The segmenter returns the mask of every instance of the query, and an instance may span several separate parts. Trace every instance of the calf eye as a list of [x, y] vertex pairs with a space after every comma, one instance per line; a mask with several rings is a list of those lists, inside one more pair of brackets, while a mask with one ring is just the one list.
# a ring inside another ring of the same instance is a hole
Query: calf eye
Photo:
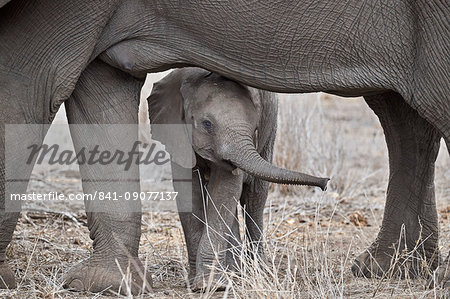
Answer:
[[209, 131], [212, 129], [212, 124], [209, 120], [206, 120], [202, 121], [202, 124], [205, 129]]

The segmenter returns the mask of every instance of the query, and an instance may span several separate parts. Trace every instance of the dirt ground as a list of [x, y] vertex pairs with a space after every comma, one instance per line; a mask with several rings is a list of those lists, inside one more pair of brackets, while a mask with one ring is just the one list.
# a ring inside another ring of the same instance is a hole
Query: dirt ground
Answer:
[[[261, 273], [250, 266], [237, 278], [230, 278], [234, 283], [224, 292], [191, 293], [186, 289], [187, 257], [182, 230], [175, 211], [155, 212], [144, 209], [140, 254], [141, 260], [146, 262], [154, 280], [154, 292], [142, 298], [301, 298], [428, 298], [449, 296], [448, 290], [424, 288], [425, 279], [389, 277], [381, 279], [354, 278], [350, 269], [353, 259], [373, 242], [381, 224], [388, 173], [387, 156], [382, 130], [375, 116], [362, 99], [343, 99], [321, 94], [308, 95], [282, 95], [280, 101], [280, 122], [274, 162], [278, 165], [332, 178], [327, 192], [307, 187], [272, 186], [265, 212], [266, 253], [269, 259], [269, 273]], [[0, 291], [0, 298], [106, 298], [111, 294], [74, 293], [61, 288], [63, 274], [72, 266], [89, 256], [92, 249], [82, 205], [61, 205], [29, 207], [23, 212], [7, 254], [18, 283], [17, 290]], [[440, 246], [445, 257], [450, 247], [450, 159], [446, 149], [443, 145], [436, 166], [436, 195], [440, 226]], [[82, 192], [78, 171], [64, 171], [55, 168], [33, 174], [28, 192], [37, 191]]]

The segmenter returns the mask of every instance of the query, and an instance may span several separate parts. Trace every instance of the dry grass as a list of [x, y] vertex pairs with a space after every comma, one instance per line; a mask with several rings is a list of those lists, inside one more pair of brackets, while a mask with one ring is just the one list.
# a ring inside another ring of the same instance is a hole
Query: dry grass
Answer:
[[[303, 96], [283, 95], [280, 101], [280, 122], [274, 162], [282, 166], [332, 178], [329, 190], [323, 193], [314, 188], [273, 186], [265, 212], [267, 264], [246, 259], [242, 254], [241, 277], [225, 271], [223, 276], [231, 283], [225, 292], [196, 294], [188, 292], [184, 286], [187, 273], [187, 256], [180, 224], [174, 212], [144, 213], [140, 254], [142, 260], [146, 261], [155, 281], [155, 292], [144, 298], [233, 298], [348, 298], [437, 298], [446, 296], [445, 290], [424, 288], [425, 281], [421, 279], [400, 279], [394, 275], [379, 279], [354, 278], [350, 270], [352, 260], [373, 241], [381, 223], [387, 179], [387, 156], [382, 131], [374, 115], [361, 99], [343, 100], [319, 94]], [[91, 246], [86, 225], [86, 218], [79, 207], [60, 207], [58, 212], [24, 212], [21, 218], [8, 253], [11, 264], [16, 273], [18, 289], [10, 291], [0, 291], [0, 297], [23, 298], [104, 298], [108, 296], [69, 292], [61, 288], [61, 276], [71, 266], [90, 255]], [[441, 244], [445, 255], [450, 245], [450, 159], [444, 146], [436, 164], [436, 194], [439, 210]], [[52, 176], [53, 186], [60, 183], [68, 191], [79, 190], [79, 180], [60, 175], [56, 169], [40, 175], [45, 180]], [[29, 190], [46, 188], [34, 179]]]

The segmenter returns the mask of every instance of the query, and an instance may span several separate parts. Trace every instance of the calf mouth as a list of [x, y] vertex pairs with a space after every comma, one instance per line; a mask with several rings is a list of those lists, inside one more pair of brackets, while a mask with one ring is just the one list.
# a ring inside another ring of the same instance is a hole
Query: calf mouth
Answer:
[[236, 168], [237, 170], [237, 166], [235, 166], [232, 162], [228, 160], [222, 159], [218, 164], [218, 166], [228, 171], [229, 171], [233, 172]]

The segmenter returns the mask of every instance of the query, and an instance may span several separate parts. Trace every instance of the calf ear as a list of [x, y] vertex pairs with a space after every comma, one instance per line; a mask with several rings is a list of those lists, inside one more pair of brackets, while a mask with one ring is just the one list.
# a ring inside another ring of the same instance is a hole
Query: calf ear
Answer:
[[195, 154], [192, 148], [191, 140], [192, 136], [192, 130], [190, 125], [186, 125], [183, 118], [183, 99], [180, 90], [182, 79], [182, 75], [180, 71], [174, 71], [158, 82], [154, 84], [151, 94], [147, 99], [148, 103], [149, 115], [152, 134], [152, 139], [159, 141], [164, 145], [171, 156], [172, 161], [185, 168], [193, 168], [196, 164]]
[[248, 91], [250, 95], [250, 97], [259, 115], [260, 115], [262, 111], [262, 107], [263, 103], [262, 102], [263, 94], [263, 90], [258, 89], [248, 86], [246, 86]]
[[[277, 99], [276, 94], [271, 92], [250, 87], [247, 87], [249, 91], [252, 101], [257, 111], [259, 119], [259, 123], [257, 129], [257, 148], [258, 152], [262, 153], [264, 147], [269, 147], [271, 152], [273, 147], [277, 128], [277, 115], [278, 111], [277, 106]], [[270, 162], [272, 162], [270, 157]]]

